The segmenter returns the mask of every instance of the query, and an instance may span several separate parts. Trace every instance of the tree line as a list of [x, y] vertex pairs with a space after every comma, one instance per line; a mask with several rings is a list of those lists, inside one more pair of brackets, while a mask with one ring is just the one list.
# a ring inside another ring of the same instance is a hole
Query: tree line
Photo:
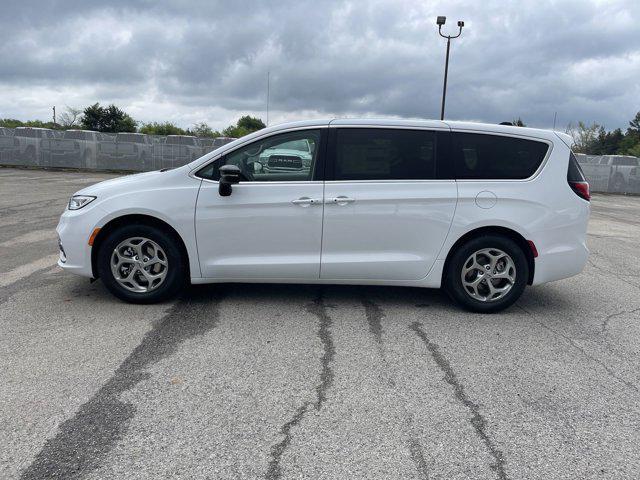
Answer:
[[565, 131], [573, 138], [574, 145], [573, 150], [577, 152], [593, 155], [630, 155], [640, 157], [640, 111], [635, 116], [629, 123], [629, 126], [624, 133], [620, 128], [611, 131], [607, 131], [604, 126], [596, 123], [588, 124], [584, 122], [579, 122], [575, 125], [570, 124]]
[[112, 104], [105, 107], [96, 102], [82, 110], [71, 107], [67, 107], [56, 122], [44, 122], [40, 120], [21, 121], [16, 119], [0, 119], [0, 126], [9, 128], [24, 127], [35, 127], [66, 130], [71, 129], [80, 129], [96, 131], [106, 133], [137, 132], [152, 135], [190, 135], [214, 138], [222, 136], [238, 138], [266, 127], [264, 122], [257, 117], [243, 116], [234, 124], [220, 131], [214, 130], [205, 122], [196, 123], [190, 128], [184, 129], [170, 122], [153, 122], [145, 123], [136, 121], [122, 109]]

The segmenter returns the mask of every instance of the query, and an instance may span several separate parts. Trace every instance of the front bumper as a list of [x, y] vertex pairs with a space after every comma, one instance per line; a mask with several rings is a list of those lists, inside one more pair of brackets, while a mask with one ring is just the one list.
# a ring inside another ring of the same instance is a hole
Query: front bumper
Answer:
[[92, 270], [91, 254], [92, 248], [88, 243], [91, 234], [95, 228], [100, 226], [99, 224], [105, 213], [99, 207], [88, 205], [87, 207], [74, 211], [66, 210], [61, 216], [56, 229], [59, 241], [60, 257], [57, 264], [64, 269], [72, 273], [91, 278], [95, 277]]

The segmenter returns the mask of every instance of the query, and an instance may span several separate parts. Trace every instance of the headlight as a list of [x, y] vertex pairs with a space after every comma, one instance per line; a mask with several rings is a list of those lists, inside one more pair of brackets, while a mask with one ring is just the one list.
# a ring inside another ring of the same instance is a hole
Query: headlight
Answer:
[[95, 196], [79, 195], [75, 195], [70, 198], [68, 205], [68, 210], [77, 210], [84, 207], [91, 202], [97, 198]]

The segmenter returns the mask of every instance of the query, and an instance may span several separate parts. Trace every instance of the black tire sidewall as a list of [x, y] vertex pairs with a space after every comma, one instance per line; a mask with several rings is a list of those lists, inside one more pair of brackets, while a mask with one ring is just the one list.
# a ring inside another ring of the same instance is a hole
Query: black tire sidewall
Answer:
[[[527, 258], [521, 247], [514, 241], [506, 236], [496, 235], [484, 235], [470, 240], [462, 245], [456, 250], [448, 263], [444, 285], [446, 291], [453, 300], [467, 310], [480, 313], [492, 313], [508, 308], [521, 296], [527, 284], [529, 275], [529, 268]], [[460, 276], [464, 263], [472, 253], [485, 248], [497, 248], [508, 254], [514, 262], [516, 269], [516, 281], [511, 290], [502, 298], [493, 302], [483, 302], [474, 299], [468, 295], [463, 286]]]
[[[110, 233], [106, 239], [101, 243], [97, 256], [97, 267], [99, 275], [107, 289], [118, 298], [127, 302], [147, 304], [160, 302], [175, 297], [186, 283], [186, 271], [183, 256], [178, 246], [178, 240], [174, 238], [175, 235], [156, 227], [147, 225], [128, 225], [119, 228]], [[111, 271], [110, 262], [112, 253], [119, 243], [129, 238], [138, 236], [148, 238], [158, 244], [165, 252], [168, 262], [168, 273], [163, 283], [156, 289], [147, 293], [138, 293], [127, 290], [116, 281]]]

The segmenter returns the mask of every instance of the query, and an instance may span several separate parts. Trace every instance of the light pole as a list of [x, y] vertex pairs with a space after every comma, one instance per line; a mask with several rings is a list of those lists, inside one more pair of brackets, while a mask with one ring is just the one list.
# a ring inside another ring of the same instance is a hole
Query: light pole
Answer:
[[454, 36], [448, 35], [443, 35], [441, 30], [446, 21], [446, 16], [437, 16], [437, 24], [439, 28], [439, 32], [440, 36], [447, 39], [446, 57], [443, 89], [441, 109], [441, 120], [444, 120], [444, 116], [446, 95], [448, 72], [449, 57], [450, 47], [450, 43], [452, 38], [458, 38], [461, 34], [462, 29], [464, 25], [464, 21], [458, 21], [457, 24], [459, 28], [458, 34]]

